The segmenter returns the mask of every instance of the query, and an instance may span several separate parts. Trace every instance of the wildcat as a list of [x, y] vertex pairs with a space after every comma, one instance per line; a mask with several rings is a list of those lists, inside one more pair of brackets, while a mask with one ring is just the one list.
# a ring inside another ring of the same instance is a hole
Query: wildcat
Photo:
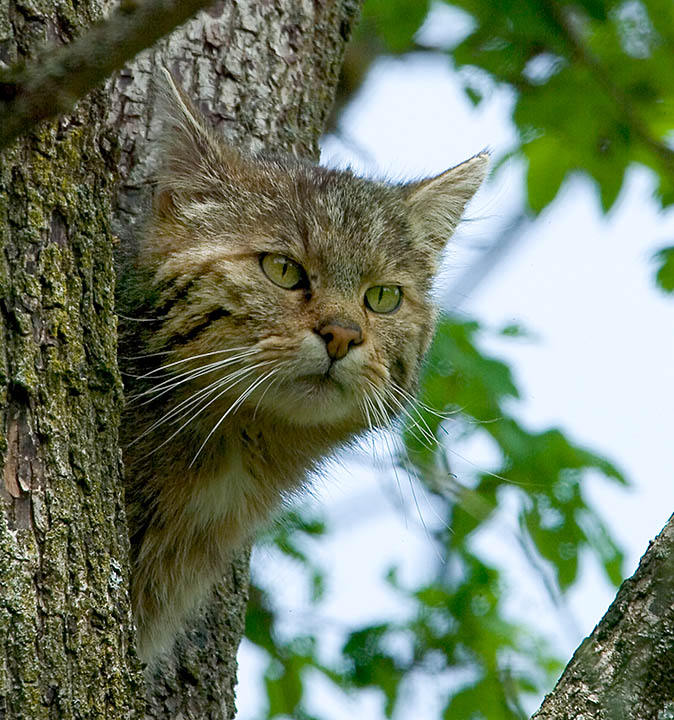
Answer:
[[441, 254], [465, 207], [485, 177], [489, 156], [480, 154], [438, 176], [409, 184], [392, 185], [358, 178], [349, 171], [328, 170], [292, 156], [247, 155], [219, 137], [166, 72], [161, 169], [158, 174], [154, 210], [139, 241], [138, 255], [121, 281], [124, 312], [143, 321], [121, 321], [120, 348], [128, 395], [122, 430], [133, 571], [132, 598], [140, 657], [148, 662], [170, 645], [189, 611], [199, 603], [226, 566], [230, 551], [253, 534], [287, 496], [301, 488], [321, 460], [362, 432], [388, 424], [412, 398], [435, 321], [430, 292]]

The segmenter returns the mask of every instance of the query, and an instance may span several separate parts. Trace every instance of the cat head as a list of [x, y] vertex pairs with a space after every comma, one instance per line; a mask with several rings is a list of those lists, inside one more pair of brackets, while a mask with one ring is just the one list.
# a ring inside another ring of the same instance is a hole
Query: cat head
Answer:
[[384, 423], [400, 411], [414, 391], [423, 357], [432, 337], [434, 317], [430, 291], [443, 249], [487, 171], [488, 155], [480, 154], [436, 177], [408, 184], [392, 185], [359, 178], [350, 172], [321, 168], [291, 156], [248, 156], [217, 135], [168, 74], [168, 88], [164, 92], [163, 164], [159, 174], [154, 216], [141, 251], [141, 264], [152, 274], [156, 298], [155, 312], [162, 322], [152, 339], [152, 351], [171, 351], [177, 373], [189, 366], [199, 373], [184, 387], [186, 393], [198, 389], [220, 416], [246, 407], [274, 420], [304, 426], [344, 426], [353, 431]]

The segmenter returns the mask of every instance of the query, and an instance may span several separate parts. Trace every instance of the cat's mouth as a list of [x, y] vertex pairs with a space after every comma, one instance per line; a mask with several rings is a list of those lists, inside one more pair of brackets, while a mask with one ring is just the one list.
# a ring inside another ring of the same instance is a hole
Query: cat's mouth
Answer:
[[292, 384], [295, 388], [295, 392], [299, 391], [304, 397], [318, 401], [322, 401], [333, 402], [337, 400], [344, 399], [347, 394], [347, 389], [345, 385], [334, 377], [334, 373], [329, 370], [327, 372], [321, 373], [310, 373], [301, 375], [296, 377]]

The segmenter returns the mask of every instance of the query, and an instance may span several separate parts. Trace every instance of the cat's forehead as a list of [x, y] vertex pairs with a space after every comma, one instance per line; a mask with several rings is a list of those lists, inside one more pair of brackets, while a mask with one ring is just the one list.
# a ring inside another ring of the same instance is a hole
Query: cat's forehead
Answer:
[[318, 167], [304, 167], [292, 177], [293, 192], [299, 212], [297, 234], [294, 241], [301, 243], [300, 251], [310, 260], [316, 271], [343, 284], [358, 284], [366, 274], [380, 276], [406, 274], [417, 265], [421, 271], [425, 259], [413, 243], [402, 195], [398, 189], [358, 178], [347, 171], [336, 171]]

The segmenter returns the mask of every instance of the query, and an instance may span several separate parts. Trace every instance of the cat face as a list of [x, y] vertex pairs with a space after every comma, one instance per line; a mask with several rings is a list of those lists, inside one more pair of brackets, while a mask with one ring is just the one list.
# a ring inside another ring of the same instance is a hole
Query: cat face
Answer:
[[429, 294], [442, 248], [486, 171], [487, 155], [480, 155], [436, 178], [409, 185], [392, 186], [357, 178], [350, 172], [323, 169], [289, 157], [247, 158], [212, 134], [196, 111], [176, 88], [163, 142], [165, 161], [160, 180], [155, 217], [140, 259], [153, 275], [157, 299], [155, 313], [163, 320], [152, 340], [152, 350], [170, 350], [176, 373], [193, 373], [183, 391], [202, 394], [203, 418], [221, 418], [244, 407], [262, 417], [302, 426], [345, 426], [352, 431], [384, 424], [403, 409], [414, 391], [422, 359], [432, 336], [434, 313]]

